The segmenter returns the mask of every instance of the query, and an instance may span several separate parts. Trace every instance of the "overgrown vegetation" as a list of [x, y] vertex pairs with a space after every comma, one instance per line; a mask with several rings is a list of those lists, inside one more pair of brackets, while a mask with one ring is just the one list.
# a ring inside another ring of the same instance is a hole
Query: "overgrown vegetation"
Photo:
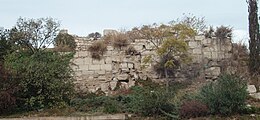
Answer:
[[125, 50], [125, 54], [128, 55], [133, 55], [137, 54], [137, 50], [132, 46], [127, 46], [129, 47]]
[[73, 56], [74, 53], [60, 54], [54, 51], [47, 51], [46, 47], [54, 42], [55, 35], [58, 31], [59, 24], [51, 18], [29, 19], [19, 18], [17, 23], [15, 27], [10, 30], [4, 31], [5, 36], [2, 36], [2, 30], [1, 33], [1, 46], [4, 45], [4, 47], [1, 51], [1, 55], [0, 66], [0, 82], [3, 84], [0, 84], [0, 115], [4, 114], [27, 111], [47, 109], [48, 108], [63, 107], [67, 105], [74, 93], [74, 88], [72, 75], [73, 73], [70, 67], [70, 60]]
[[228, 115], [236, 113], [238, 113], [244, 109], [245, 107], [245, 102], [248, 94], [246, 90], [247, 89], [246, 82], [241, 80], [239, 77], [232, 75], [226, 74], [221, 76], [220, 76], [218, 80], [214, 83], [211, 83], [203, 87], [200, 92], [200, 98], [204, 104], [205, 103], [208, 107], [209, 109], [211, 114], [215, 114]]
[[69, 33], [59, 33], [55, 39], [54, 43], [55, 47], [54, 49], [57, 51], [64, 52], [75, 51], [76, 45], [76, 44], [75, 40], [73, 36], [68, 34]]
[[95, 42], [90, 46], [89, 46], [88, 50], [91, 54], [91, 56], [92, 58], [97, 60], [101, 60], [101, 59], [103, 55], [107, 50], [107, 43], [106, 45], [104, 41], [97, 41]]
[[112, 45], [113, 47], [121, 50], [122, 47], [127, 47], [129, 43], [127, 35], [123, 33], [118, 33], [119, 34], [115, 34], [113, 37], [111, 43], [112, 41]]
[[211, 25], [209, 29], [210, 30], [204, 31], [204, 34], [206, 38], [210, 38], [215, 37], [220, 40], [223, 40], [227, 38], [231, 38], [232, 36], [232, 30], [233, 32], [232, 28], [231, 28], [227, 26], [222, 26], [224, 25], [221, 26], [216, 28], [216, 31]]
[[142, 86], [135, 86], [131, 88], [128, 90], [123, 90], [126, 92], [122, 92], [119, 94], [114, 95], [116, 96], [106, 96], [90, 95], [90, 97], [73, 99], [71, 102], [71, 104], [76, 110], [84, 112], [94, 112], [117, 113], [133, 113], [140, 116], [146, 116], [157, 117], [162, 116], [160, 117], [166, 116], [170, 118], [172, 117], [177, 118], [178, 116], [178, 109], [176, 105], [170, 102], [170, 100], [179, 89], [184, 88], [188, 85], [176, 82], [171, 85], [169, 89], [169, 92], [166, 92], [165, 88], [163, 86], [148, 80], [149, 81], [139, 80], [138, 84]]
[[223, 26], [220, 26], [219, 28], [218, 26], [215, 32], [216, 37], [221, 40], [224, 40], [226, 38], [231, 38], [232, 36], [232, 28]]

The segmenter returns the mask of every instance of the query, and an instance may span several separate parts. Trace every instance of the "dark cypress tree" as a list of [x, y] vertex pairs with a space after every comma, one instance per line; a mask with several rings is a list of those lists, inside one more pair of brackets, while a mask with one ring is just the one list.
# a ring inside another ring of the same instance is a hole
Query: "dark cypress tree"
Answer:
[[257, 4], [258, 0], [248, 0], [248, 7], [249, 17], [248, 15], [249, 23], [249, 37], [250, 35], [249, 44], [250, 55], [249, 62], [249, 68], [251, 75], [259, 74], [260, 72], [260, 58], [259, 53], [260, 55], [260, 36], [259, 31], [258, 14], [258, 8]]

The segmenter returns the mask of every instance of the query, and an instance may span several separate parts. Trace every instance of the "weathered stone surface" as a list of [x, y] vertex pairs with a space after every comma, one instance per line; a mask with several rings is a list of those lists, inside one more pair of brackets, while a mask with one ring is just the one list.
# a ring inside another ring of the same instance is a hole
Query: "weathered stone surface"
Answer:
[[89, 65], [80, 65], [80, 69], [83, 71], [89, 70]]
[[101, 70], [110, 71], [112, 71], [112, 64], [103, 64], [105, 65], [101, 65]]
[[111, 80], [110, 85], [111, 90], [115, 90], [116, 86], [117, 88], [117, 83], [119, 82], [115, 81], [112, 81]]
[[102, 83], [101, 86], [101, 91], [108, 91], [109, 89], [109, 83]]
[[101, 75], [99, 75], [98, 78], [99, 81], [105, 81], [106, 79], [106, 77]]
[[101, 69], [101, 66], [99, 65], [89, 65], [89, 70], [91, 70], [96, 71]]
[[220, 75], [221, 71], [220, 67], [211, 67], [205, 70], [205, 77], [207, 78], [214, 79], [212, 80], [218, 79], [216, 78]]
[[193, 54], [202, 54], [201, 48], [196, 48], [194, 49], [193, 50]]
[[127, 74], [122, 74], [118, 75], [117, 79], [120, 80], [128, 80], [129, 79], [129, 75]]
[[78, 54], [79, 57], [83, 57], [88, 56], [88, 51], [79, 51]]
[[256, 87], [254, 86], [256, 85], [248, 85], [247, 87], [247, 91], [251, 94], [258, 92], [257, 91]]
[[[93, 91], [97, 89], [101, 89], [101, 83], [107, 82], [109, 87], [114, 88], [117, 81], [128, 82], [123, 86], [129, 88], [135, 82], [132, 82], [139, 79], [147, 80], [148, 76], [154, 80], [159, 81], [158, 76], [152, 72], [154, 63], [150, 63], [146, 64], [143, 63], [143, 58], [148, 55], [151, 55], [153, 59], [159, 61], [157, 54], [155, 50], [153, 50], [153, 45], [150, 41], [142, 39], [140, 40], [136, 40], [132, 43], [129, 43], [141, 54], [130, 56], [125, 55], [125, 47], [121, 50], [115, 49], [110, 45], [108, 46], [108, 50], [104, 55], [100, 61], [94, 60], [91, 57], [87, 49], [94, 41], [89, 40], [84, 37], [76, 37], [77, 45], [76, 50], [76, 54], [73, 61], [77, 67], [72, 67], [75, 72], [75, 77], [80, 84], [83, 84]], [[192, 59], [192, 64], [196, 64], [201, 65], [196, 68], [205, 68], [205, 73], [201, 73], [204, 71], [198, 71], [198, 74], [203, 75], [205, 74], [206, 79], [214, 80], [219, 76], [220, 72], [220, 68], [219, 64], [223, 58], [230, 58], [232, 54], [231, 54], [230, 50], [232, 50], [232, 45], [229, 38], [223, 43], [217, 42], [216, 38], [209, 39], [202, 36], [197, 36], [194, 38], [190, 38], [184, 41], [188, 42], [189, 47], [188, 51]], [[183, 79], [184, 75], [185, 74], [180, 74], [177, 79]], [[213, 65], [207, 62], [211, 60], [216, 61]], [[107, 90], [103, 86], [101, 90]], [[112, 78], [116, 80], [111, 83]], [[109, 93], [108, 90], [103, 92]], [[145, 46], [145, 50], [143, 46]]]
[[190, 41], [189, 43], [189, 47], [192, 48], [196, 48], [197, 46], [197, 42], [193, 41]]
[[251, 94], [251, 96], [257, 99], [260, 99], [260, 93], [255, 93]]
[[199, 35], [201, 36], [195, 36], [195, 40], [199, 40], [200, 41], [205, 39], [205, 36], [203, 35]]

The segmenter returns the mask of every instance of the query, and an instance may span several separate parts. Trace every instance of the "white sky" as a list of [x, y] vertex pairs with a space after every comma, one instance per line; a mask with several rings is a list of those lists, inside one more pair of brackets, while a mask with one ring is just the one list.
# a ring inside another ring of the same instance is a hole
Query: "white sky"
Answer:
[[190, 13], [200, 17], [205, 17], [208, 25], [218, 26], [221, 25], [226, 25], [234, 28], [234, 41], [238, 41], [242, 39], [245, 41], [248, 37], [247, 30], [248, 32], [248, 19], [247, 17], [248, 13], [246, 0], [0, 0], [0, 13], [1, 17], [0, 22], [0, 27], [10, 28], [15, 25], [16, 21], [19, 17], [33, 18], [50, 17], [60, 20], [62, 25], [61, 28], [69, 29], [69, 33], [84, 36], [91, 32], [101, 32], [102, 34], [103, 29], [129, 29], [136, 26], [140, 26], [144, 24], [161, 23], [166, 23], [174, 19], [181, 17], [183, 13]]

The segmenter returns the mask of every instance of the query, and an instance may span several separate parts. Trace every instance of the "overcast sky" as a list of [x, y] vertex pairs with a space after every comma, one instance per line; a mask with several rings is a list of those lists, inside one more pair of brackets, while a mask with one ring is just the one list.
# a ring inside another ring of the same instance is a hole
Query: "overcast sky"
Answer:
[[51, 17], [61, 21], [61, 28], [68, 29], [70, 34], [76, 34], [80, 36], [86, 36], [88, 33], [97, 31], [102, 33], [103, 29], [129, 29], [135, 26], [140, 26], [144, 24], [161, 23], [167, 23], [172, 20], [181, 17], [183, 13], [191, 13], [199, 17], [205, 17], [208, 25], [218, 26], [221, 25], [225, 25], [233, 27], [235, 35], [234, 36], [236, 40], [247, 38], [248, 24], [248, 19], [247, 17], [248, 13], [246, 0], [0, 0], [0, 16], [1, 14], [0, 23], [0, 27], [9, 28], [15, 25], [16, 21], [19, 17], [34, 18]]

